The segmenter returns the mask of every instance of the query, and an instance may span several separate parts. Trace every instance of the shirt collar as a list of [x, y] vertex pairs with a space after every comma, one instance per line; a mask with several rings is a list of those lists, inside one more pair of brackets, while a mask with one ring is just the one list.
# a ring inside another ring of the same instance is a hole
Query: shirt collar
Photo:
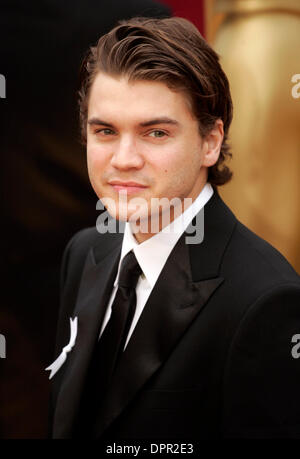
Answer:
[[118, 283], [120, 267], [122, 261], [129, 251], [133, 250], [142, 271], [151, 288], [153, 288], [167, 259], [180, 237], [197, 214], [209, 200], [213, 194], [213, 189], [210, 183], [206, 183], [198, 196], [188, 208], [161, 231], [140, 244], [136, 240], [131, 230], [130, 223], [126, 222], [118, 271], [114, 285], [116, 287]]

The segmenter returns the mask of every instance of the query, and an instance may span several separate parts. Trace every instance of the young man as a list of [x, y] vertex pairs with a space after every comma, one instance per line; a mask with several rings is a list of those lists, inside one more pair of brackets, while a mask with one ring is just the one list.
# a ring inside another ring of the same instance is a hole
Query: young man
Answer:
[[228, 82], [215, 54], [191, 23], [179, 18], [157, 20], [140, 18], [124, 22], [100, 39], [96, 47], [91, 49], [83, 67], [80, 108], [83, 135], [87, 142], [88, 171], [93, 188], [113, 218], [109, 222], [126, 221], [124, 235], [120, 225], [103, 225], [81, 231], [72, 238], [65, 251], [62, 269], [62, 300], [57, 339], [56, 360], [49, 368], [53, 379], [52, 417], [54, 438], [145, 439], [191, 439], [237, 437], [300, 437], [300, 366], [297, 349], [300, 330], [300, 283], [298, 275], [277, 251], [242, 225], [218, 196], [217, 187], [231, 179], [230, 169], [223, 164], [229, 153], [227, 137], [232, 115], [232, 106]]

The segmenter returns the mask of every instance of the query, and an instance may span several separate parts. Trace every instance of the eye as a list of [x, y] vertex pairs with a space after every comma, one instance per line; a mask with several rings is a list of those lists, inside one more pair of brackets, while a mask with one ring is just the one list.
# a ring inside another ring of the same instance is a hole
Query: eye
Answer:
[[155, 130], [151, 132], [150, 131], [149, 136], [157, 138], [161, 138], [167, 136], [167, 133], [161, 130]]
[[108, 128], [100, 128], [102, 129], [97, 129], [95, 132], [95, 133], [99, 133], [105, 136], [113, 135], [114, 133], [114, 131], [112, 129]]

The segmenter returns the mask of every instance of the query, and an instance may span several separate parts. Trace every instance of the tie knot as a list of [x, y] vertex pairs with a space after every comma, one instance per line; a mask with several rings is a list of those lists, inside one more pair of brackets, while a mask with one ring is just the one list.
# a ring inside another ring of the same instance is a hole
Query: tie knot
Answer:
[[133, 251], [130, 251], [124, 258], [121, 263], [118, 285], [125, 288], [135, 288], [137, 283], [138, 278], [142, 272], [142, 271]]

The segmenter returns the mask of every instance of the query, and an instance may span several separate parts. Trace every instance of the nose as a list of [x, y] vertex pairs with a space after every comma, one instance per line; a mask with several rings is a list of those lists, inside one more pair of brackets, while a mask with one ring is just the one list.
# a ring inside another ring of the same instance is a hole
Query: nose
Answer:
[[136, 169], [141, 169], [144, 164], [144, 160], [142, 156], [138, 151], [136, 142], [133, 136], [129, 135], [124, 135], [115, 145], [114, 151], [111, 160], [111, 165], [117, 169], [123, 170]]

